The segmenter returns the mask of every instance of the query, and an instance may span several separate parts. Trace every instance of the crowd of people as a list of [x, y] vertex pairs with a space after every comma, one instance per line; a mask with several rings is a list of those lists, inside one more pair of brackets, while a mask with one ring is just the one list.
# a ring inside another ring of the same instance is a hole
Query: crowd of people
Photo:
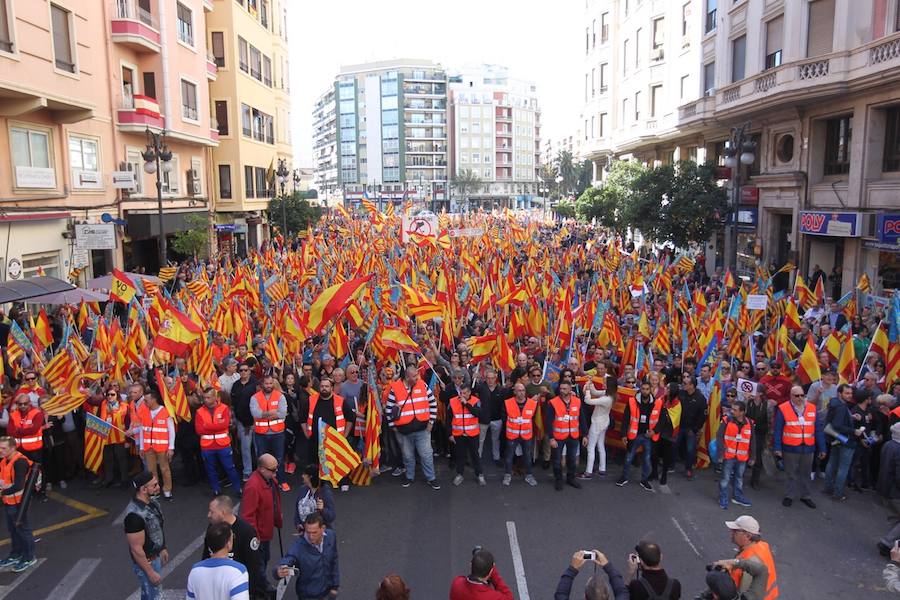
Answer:
[[[363, 479], [380, 474], [408, 489], [420, 471], [426, 485], [440, 491], [440, 462], [445, 461], [454, 486], [466, 485], [467, 467], [478, 486], [487, 486], [486, 469], [499, 469], [501, 486], [538, 486], [537, 469], [550, 470], [555, 490], [578, 489], [594, 478], [612, 477], [620, 488], [634, 480], [646, 491], [670, 484], [673, 475], [691, 483], [698, 468], [713, 467], [719, 476], [709, 502], [753, 506], [743, 484], [747, 470], [751, 490], [782, 469], [786, 482], [781, 503], [816, 508], [810, 482], [823, 479], [825, 492], [838, 503], [852, 493], [875, 489], [885, 498], [895, 525], [877, 544], [889, 556], [900, 536], [900, 425], [900, 347], [896, 304], [865, 303], [871, 291], [863, 280], [852, 294], [832, 299], [806, 286], [790, 265], [759, 271], [741, 286], [731, 272], [712, 271], [688, 255], [638, 250], [592, 226], [521, 221], [509, 215], [470, 217], [484, 229], [483, 237], [400, 240], [394, 221], [379, 214], [363, 220], [338, 213], [290, 244], [272, 243], [240, 262], [227, 257], [165, 269], [158, 284], [136, 277], [134, 299], [31, 314], [16, 306], [0, 326], [6, 402], [0, 413], [0, 487], [13, 544], [1, 566], [23, 571], [35, 562], [26, 501], [85, 476], [97, 487], [134, 486], [124, 527], [143, 598], [159, 598], [165, 551], [162, 501], [176, 502], [178, 486], [208, 484], [211, 499], [205, 558], [187, 589], [228, 589], [232, 598], [265, 597], [281, 579], [295, 575], [299, 598], [336, 597], [341, 586], [335, 536], [335, 496], [357, 485], [353, 475], [328, 484], [320, 430], [327, 425], [342, 434], [362, 459]], [[676, 583], [661, 584], [659, 547], [648, 542], [635, 549], [642, 576], [626, 578], [632, 598], [677, 597]], [[575, 555], [555, 597], [567, 597], [579, 568], [593, 562], [607, 578], [584, 592], [588, 598], [623, 598], [622, 579], [602, 553]], [[282, 527], [282, 502], [294, 504], [294, 527], [301, 535], [275, 566], [270, 545]], [[504, 588], [490, 558], [476, 551], [470, 578]], [[739, 531], [758, 540], [759, 525], [743, 516]], [[766, 310], [748, 309], [747, 294], [768, 296]], [[719, 567], [752, 573], [756, 565], [724, 563]], [[30, 488], [26, 480], [36, 464], [44, 476]], [[731, 588], [710, 586], [715, 598], [730, 598]], [[756, 577], [776, 581], [772, 564]], [[405, 587], [389, 577], [381, 585], [395, 591]], [[231, 512], [236, 498], [242, 498], [238, 516]], [[96, 446], [96, 427], [107, 429]], [[454, 591], [478, 584], [459, 581]], [[378, 597], [402, 598], [391, 590]]]

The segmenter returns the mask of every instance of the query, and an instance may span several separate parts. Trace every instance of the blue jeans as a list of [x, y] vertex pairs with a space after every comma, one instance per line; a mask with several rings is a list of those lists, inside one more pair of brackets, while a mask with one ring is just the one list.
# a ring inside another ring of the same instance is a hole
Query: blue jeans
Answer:
[[423, 473], [427, 481], [431, 481], [435, 479], [435, 474], [433, 460], [433, 453], [431, 443], [431, 434], [426, 430], [419, 431], [407, 434], [398, 434], [398, 438], [400, 443], [403, 457], [404, 465], [406, 469], [406, 477], [410, 482], [414, 479], [416, 460], [417, 453], [421, 464]]
[[30, 526], [27, 519], [27, 510], [23, 515], [20, 525], [15, 525], [16, 516], [20, 505], [8, 505], [4, 504], [4, 511], [6, 519], [6, 523], [11, 539], [11, 548], [9, 558], [16, 557], [26, 560], [31, 560], [34, 556], [34, 540]]
[[743, 487], [743, 477], [747, 465], [747, 461], [740, 461], [735, 458], [723, 460], [723, 470], [721, 478], [719, 482], [719, 499], [720, 505], [726, 505], [729, 499], [728, 494], [729, 483], [733, 480], [734, 493], [733, 495], [736, 500], [744, 500]]
[[238, 476], [233, 462], [232, 451], [230, 447], [219, 449], [205, 450], [201, 451], [210, 485], [217, 494], [220, 490], [219, 479], [217, 469], [217, 464], [222, 466], [223, 469], [231, 482], [233, 491], [236, 492], [241, 492], [241, 482]]
[[685, 446], [685, 466], [686, 470], [693, 470], [696, 461], [697, 445], [697, 440], [698, 434], [690, 430], [686, 430], [682, 429], [679, 434], [679, 439], [676, 447], [681, 447], [682, 439]]
[[832, 493], [836, 496], [842, 496], [847, 478], [853, 459], [855, 448], [842, 445], [831, 447], [831, 454], [826, 468], [825, 479], [825, 489], [826, 493]]
[[[141, 595], [141, 600], [157, 600], [161, 597], [162, 585], [155, 586], [151, 584], [144, 570], [132, 561], [132, 567], [139, 580]], [[160, 573], [162, 568], [162, 562], [160, 556], [149, 562], [155, 572]]]
[[257, 457], [268, 453], [275, 457], [278, 462], [277, 479], [280, 484], [286, 482], [284, 470], [285, 435], [283, 431], [278, 433], [261, 435], [255, 435], [254, 439], [256, 447]]
[[565, 448], [566, 454], [566, 480], [574, 480], [577, 468], [578, 456], [580, 446], [579, 439], [569, 437], [564, 440], [557, 440], [557, 448], [551, 448], [551, 461], [555, 480], [562, 480], [562, 453]]
[[246, 427], [238, 421], [237, 428], [241, 448], [242, 464], [242, 474], [244, 479], [248, 479], [253, 470], [252, 465], [253, 426]]
[[513, 440], [507, 440], [505, 459], [505, 474], [511, 474], [517, 445], [522, 448], [522, 457], [525, 467], [527, 475], [532, 475], [533, 439], [525, 440], [521, 438]]
[[641, 479], [643, 481], [647, 481], [651, 471], [652, 440], [648, 437], [642, 434], [630, 442], [623, 469], [622, 478], [627, 480], [629, 475], [629, 471], [634, 458], [637, 452], [638, 448], [643, 448]]

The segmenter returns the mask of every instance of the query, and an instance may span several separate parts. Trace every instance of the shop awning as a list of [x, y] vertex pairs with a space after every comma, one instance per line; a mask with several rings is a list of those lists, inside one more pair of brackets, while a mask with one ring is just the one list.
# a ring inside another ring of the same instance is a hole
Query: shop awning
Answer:
[[53, 277], [44, 276], [42, 277], [34, 277], [10, 281], [0, 284], [0, 304], [23, 301], [29, 299], [50, 294], [54, 294], [71, 290], [76, 287], [70, 283]]

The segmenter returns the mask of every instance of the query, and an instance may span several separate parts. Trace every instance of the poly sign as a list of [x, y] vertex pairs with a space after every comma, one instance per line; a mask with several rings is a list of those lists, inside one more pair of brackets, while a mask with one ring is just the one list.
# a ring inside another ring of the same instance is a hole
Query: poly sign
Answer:
[[429, 237], [436, 238], [438, 234], [438, 215], [425, 211], [414, 215], [404, 215], [402, 219], [402, 226], [401, 230], [403, 243], [414, 241], [413, 236]]

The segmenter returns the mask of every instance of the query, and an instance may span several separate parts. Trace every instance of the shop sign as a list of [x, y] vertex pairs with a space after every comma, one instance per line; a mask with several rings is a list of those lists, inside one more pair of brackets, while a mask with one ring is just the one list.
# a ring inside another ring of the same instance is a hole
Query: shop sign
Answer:
[[248, 223], [234, 223], [234, 233], [239, 234], [248, 234]]
[[237, 225], [233, 224], [219, 224], [215, 225], [215, 230], [218, 232], [234, 232]]
[[12, 258], [8, 260], [7, 270], [7, 274], [9, 279], [18, 280], [22, 273], [22, 265], [21, 261], [17, 258]]
[[112, 187], [118, 189], [133, 190], [136, 186], [136, 179], [134, 171], [112, 171]]
[[[738, 224], [740, 227], [751, 228], [756, 228], [758, 224], [758, 209], [754, 207], [738, 206]], [[733, 220], [733, 213], [729, 212], [726, 218], [726, 223], [731, 224]]]
[[759, 187], [742, 187], [740, 197], [740, 203], [750, 205], [758, 205], [759, 201]]
[[100, 223], [96, 224], [79, 224], [75, 225], [76, 241], [76, 246], [86, 250], [110, 250], [116, 248], [115, 227], [112, 223]]
[[21, 188], [48, 189], [52, 189], [56, 187], [55, 171], [51, 168], [45, 168], [21, 166], [16, 166], [16, 187]]
[[72, 184], [75, 189], [102, 189], [103, 185], [102, 176], [98, 171], [95, 171], [72, 169]]
[[877, 237], [879, 242], [890, 244], [896, 244], [900, 243], [900, 213], [882, 213], [877, 216]]
[[804, 234], [837, 237], [859, 237], [861, 233], [862, 214], [858, 212], [800, 211], [799, 233]]
[[863, 240], [862, 245], [865, 249], [883, 252], [900, 253], [900, 241], [893, 243], [884, 243], [871, 240]]

